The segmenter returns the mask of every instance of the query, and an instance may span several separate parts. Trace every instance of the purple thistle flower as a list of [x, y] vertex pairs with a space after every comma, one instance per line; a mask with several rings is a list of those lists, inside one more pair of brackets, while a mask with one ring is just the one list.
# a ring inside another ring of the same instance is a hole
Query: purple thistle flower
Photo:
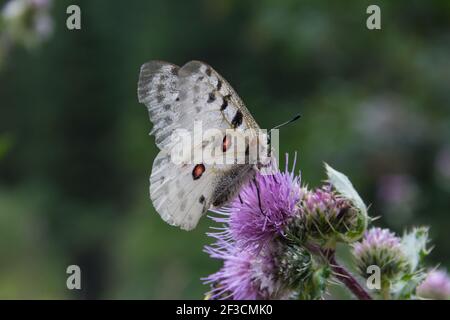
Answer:
[[233, 238], [242, 248], [251, 248], [257, 251], [263, 247], [269, 242], [278, 236], [283, 236], [291, 219], [300, 215], [299, 203], [303, 194], [303, 190], [300, 185], [300, 177], [296, 176], [286, 168], [285, 172], [277, 172], [271, 175], [263, 175], [259, 173], [255, 176], [255, 180], [251, 181], [241, 189], [239, 196], [235, 198], [229, 206], [214, 212], [221, 214], [221, 217], [212, 217], [217, 222], [226, 223], [229, 228], [218, 234], [210, 234], [210, 236], [217, 237], [225, 240]]
[[213, 299], [283, 299], [292, 297], [297, 283], [302, 279], [308, 276], [311, 260], [308, 254], [296, 247], [288, 248], [288, 241], [284, 241], [287, 227], [292, 229], [292, 222], [295, 217], [301, 217], [299, 206], [303, 193], [300, 183], [300, 178], [296, 176], [286, 168], [285, 172], [276, 172], [270, 175], [256, 174], [255, 178], [242, 188], [240, 194], [227, 207], [214, 211], [220, 215], [212, 218], [214, 221], [225, 224], [220, 228], [215, 228], [216, 232], [207, 234], [217, 240], [213, 245], [205, 247], [205, 251], [213, 258], [223, 260], [224, 264], [220, 270], [204, 279], [212, 288], [208, 296]]
[[220, 270], [204, 279], [206, 284], [211, 284], [212, 288], [208, 295], [212, 299], [218, 299], [223, 300], [227, 299], [238, 300], [256, 300], [279, 299], [287, 298], [293, 293], [284, 287], [276, 278], [276, 263], [272, 254], [268, 251], [256, 253], [252, 251], [240, 248], [233, 243], [219, 240], [214, 246], [208, 246], [204, 249], [211, 257], [223, 260], [224, 264]]
[[381, 276], [387, 280], [392, 280], [405, 270], [406, 257], [405, 258], [401, 243], [401, 239], [388, 229], [374, 228], [370, 228], [365, 234], [362, 240], [353, 244], [353, 252], [357, 265], [359, 271], [361, 275], [366, 276], [367, 267], [374, 265], [378, 266], [381, 270]]
[[310, 192], [305, 196], [304, 203], [305, 209], [309, 211], [339, 211], [339, 209], [345, 201], [339, 198], [333, 197], [332, 190], [331, 186], [328, 185], [318, 189], [314, 192]]
[[354, 244], [354, 251], [355, 255], [361, 255], [365, 252], [371, 250], [375, 248], [384, 248], [396, 250], [400, 250], [401, 244], [400, 239], [392, 232], [388, 229], [383, 229], [376, 227], [370, 229], [366, 232], [362, 241]]
[[418, 296], [425, 298], [439, 300], [445, 300], [450, 299], [450, 279], [447, 273], [443, 270], [431, 270], [428, 274], [425, 280], [418, 286], [416, 291]]

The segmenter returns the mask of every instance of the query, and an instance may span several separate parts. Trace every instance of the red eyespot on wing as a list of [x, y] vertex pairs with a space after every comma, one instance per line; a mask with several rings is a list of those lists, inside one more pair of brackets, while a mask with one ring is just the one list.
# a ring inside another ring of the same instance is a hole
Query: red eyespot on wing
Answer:
[[194, 168], [192, 172], [193, 179], [196, 180], [200, 178], [204, 172], [205, 170], [205, 166], [202, 164], [197, 164]]
[[231, 137], [228, 135], [226, 135], [223, 139], [223, 143], [222, 148], [223, 152], [226, 152], [229, 148], [231, 145]]

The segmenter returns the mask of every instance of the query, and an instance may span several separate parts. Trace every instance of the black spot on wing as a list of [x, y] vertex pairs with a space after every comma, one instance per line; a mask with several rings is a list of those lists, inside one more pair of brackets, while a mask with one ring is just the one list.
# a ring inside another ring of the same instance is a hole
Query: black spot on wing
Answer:
[[199, 199], [199, 201], [202, 205], [205, 201], [205, 199], [204, 195], [201, 195]]
[[231, 122], [232, 127], [235, 128], [239, 127], [242, 124], [243, 120], [243, 115], [241, 111], [239, 110], [237, 110], [237, 111], [233, 118]]
[[222, 82], [219, 78], [218, 80], [217, 85], [217, 89], [219, 92], [222, 86]]
[[209, 95], [207, 102], [210, 103], [214, 102], [216, 98], [214, 91], [213, 93], [212, 91]]
[[206, 72], [207, 76], [210, 77], [212, 73], [212, 72], [211, 68], [208, 67], [205, 72]]
[[226, 109], [228, 105], [228, 101], [230, 97], [230, 95], [227, 95], [223, 97], [223, 101], [221, 107], [220, 111], [221, 110], [222, 111]]

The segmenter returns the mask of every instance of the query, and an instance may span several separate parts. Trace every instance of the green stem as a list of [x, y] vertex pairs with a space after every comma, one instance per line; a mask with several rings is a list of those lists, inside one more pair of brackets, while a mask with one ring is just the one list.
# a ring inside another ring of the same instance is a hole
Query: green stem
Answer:
[[389, 281], [383, 281], [381, 285], [381, 291], [380, 291], [382, 299], [385, 300], [390, 300], [391, 298], [390, 289], [390, 285]]
[[324, 254], [330, 265], [335, 274], [335, 277], [342, 283], [360, 300], [372, 300], [372, 298], [364, 289], [359, 283], [353, 276], [350, 272], [349, 272], [342, 266], [337, 263], [334, 250], [325, 250]]

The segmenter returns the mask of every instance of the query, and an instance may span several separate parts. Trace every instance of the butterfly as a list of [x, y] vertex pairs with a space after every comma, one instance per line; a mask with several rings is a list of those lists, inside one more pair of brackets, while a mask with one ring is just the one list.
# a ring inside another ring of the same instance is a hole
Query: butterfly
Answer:
[[[249, 146], [262, 145], [259, 152], [265, 152], [267, 138], [260, 134], [260, 128], [240, 98], [226, 80], [208, 64], [198, 61], [190, 61], [181, 67], [162, 61], [150, 61], [141, 66], [138, 84], [138, 100], [148, 108], [150, 120], [153, 124], [152, 133], [155, 137], [155, 142], [160, 151], [154, 160], [150, 180], [150, 197], [155, 208], [164, 221], [185, 230], [191, 230], [196, 227], [200, 218], [212, 207], [219, 208], [230, 202], [239, 192], [242, 185], [255, 177], [256, 172], [270, 163], [270, 156], [264, 161], [256, 159], [250, 162]], [[206, 163], [202, 162], [189, 162], [192, 158], [180, 163], [174, 161], [174, 150], [177, 145], [174, 141], [174, 133], [182, 129], [192, 133], [195, 122], [200, 122], [203, 129], [217, 129], [219, 133], [219, 138], [209, 140], [204, 138], [188, 147], [192, 151], [199, 151], [212, 144], [218, 152], [214, 155], [216, 159], [227, 154], [237, 157], [238, 152], [231, 153], [231, 140], [227, 134], [231, 130], [238, 135], [247, 132], [251, 132], [249, 139], [245, 141], [245, 154], [239, 154], [248, 160], [241, 164], [236, 161]]]

